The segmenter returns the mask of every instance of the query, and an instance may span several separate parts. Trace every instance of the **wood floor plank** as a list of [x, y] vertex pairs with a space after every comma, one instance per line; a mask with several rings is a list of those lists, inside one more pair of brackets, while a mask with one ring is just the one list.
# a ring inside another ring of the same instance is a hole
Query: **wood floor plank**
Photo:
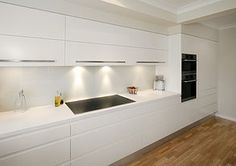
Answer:
[[226, 120], [218, 118], [211, 118], [198, 126], [194, 127], [190, 130], [165, 143], [157, 148], [149, 152], [144, 154], [137, 160], [127, 165], [130, 166], [236, 166], [236, 123]]

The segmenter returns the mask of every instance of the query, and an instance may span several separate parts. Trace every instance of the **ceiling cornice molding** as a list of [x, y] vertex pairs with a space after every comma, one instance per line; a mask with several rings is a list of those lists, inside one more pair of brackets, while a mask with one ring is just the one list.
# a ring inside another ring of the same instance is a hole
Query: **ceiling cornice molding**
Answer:
[[197, 0], [188, 4], [185, 5], [181, 7], [174, 6], [173, 4], [166, 2], [168, 1], [163, 1], [147, 0], [138, 0], [142, 2], [158, 8], [160, 8], [167, 11], [172, 13], [176, 15], [191, 11], [196, 9], [210, 5], [216, 3], [220, 1], [225, 1], [223, 0]]
[[182, 7], [178, 8], [176, 14], [182, 14], [186, 12], [190, 12], [197, 9], [211, 5], [220, 1], [225, 1], [223, 0], [196, 0], [196, 1], [186, 5]]
[[148, 4], [155, 7], [163, 9], [167, 11], [176, 15], [177, 13], [177, 8], [173, 5], [165, 1], [159, 1], [158, 3], [154, 0], [138, 0], [144, 3]]
[[169, 22], [175, 23], [177, 19], [177, 15], [170, 12], [161, 8], [158, 8], [154, 6], [144, 2], [143, 0], [132, 1], [122, 0], [116, 1], [118, 0], [100, 0], [101, 2], [115, 6], [128, 10], [134, 11], [135, 12], [140, 13], [154, 17], [158, 18], [159, 19], [165, 20]]
[[216, 30], [220, 30], [221, 29], [217, 26], [212, 24], [210, 24], [203, 22], [199, 22], [199, 24], [203, 24], [202, 25]]
[[221, 1], [217, 1], [217, 2], [210, 5], [195, 9], [188, 12], [183, 13], [178, 15], [178, 23], [185, 23], [198, 22], [202, 19], [204, 19], [210, 16], [221, 13], [232, 10], [236, 8], [236, 0], [219, 0]]
[[219, 30], [223, 30], [232, 28], [236, 28], [236, 23], [234, 24], [226, 25], [219, 28]]

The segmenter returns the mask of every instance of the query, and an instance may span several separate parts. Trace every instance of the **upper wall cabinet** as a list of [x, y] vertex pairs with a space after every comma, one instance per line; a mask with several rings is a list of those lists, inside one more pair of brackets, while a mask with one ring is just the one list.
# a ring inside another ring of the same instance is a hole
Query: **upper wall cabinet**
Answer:
[[112, 46], [97, 44], [86, 43], [74, 42], [67, 42], [66, 45], [66, 51], [65, 64], [70, 66], [77, 65], [102, 65], [106, 64], [119, 65], [127, 64], [127, 58], [126, 53], [127, 55], [127, 51], [125, 48], [121, 47]]
[[0, 34], [13, 35], [19, 36], [36, 37], [44, 38], [57, 39], [63, 39], [64, 41], [65, 33], [65, 16], [60, 15], [44, 11], [41, 11], [33, 9], [1, 3], [0, 4]]
[[73, 42], [70, 41], [66, 43], [66, 58], [65, 56], [66, 65], [79, 65], [77, 64], [84, 65], [105, 65], [103, 64], [121, 65], [150, 64], [155, 64], [162, 63], [166, 61], [167, 53], [167, 51], [152, 49], [137, 48], [133, 47], [121, 46], [108, 45], [100, 44], [89, 43]]
[[120, 65], [151, 64], [155, 64], [162, 63], [166, 61], [167, 53], [167, 36], [149, 32], [128, 28], [123, 27], [84, 19], [71, 17], [66, 17], [66, 54], [65, 58], [66, 60], [65, 65], [74, 65], [78, 64], [89, 65], [105, 64]]
[[83, 19], [71, 17], [66, 17], [66, 40], [72, 41], [76, 41], [94, 43], [106, 44], [122, 46], [128, 46], [144, 48], [151, 48], [156, 49], [167, 50], [167, 37], [164, 35], [138, 30], [130, 28], [121, 27], [121, 26], [114, 25]]
[[64, 65], [64, 41], [54, 40], [45, 39], [29, 38], [24, 37], [6, 36], [1, 36], [0, 34], [0, 66], [59, 66]]

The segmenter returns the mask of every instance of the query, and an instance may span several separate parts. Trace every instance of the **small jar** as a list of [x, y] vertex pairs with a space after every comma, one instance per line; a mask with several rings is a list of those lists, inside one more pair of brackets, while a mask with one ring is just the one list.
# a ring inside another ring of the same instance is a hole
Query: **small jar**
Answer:
[[163, 91], [165, 90], [165, 83], [164, 76], [162, 75], [158, 75], [155, 77], [154, 84], [154, 89], [153, 87], [154, 90]]

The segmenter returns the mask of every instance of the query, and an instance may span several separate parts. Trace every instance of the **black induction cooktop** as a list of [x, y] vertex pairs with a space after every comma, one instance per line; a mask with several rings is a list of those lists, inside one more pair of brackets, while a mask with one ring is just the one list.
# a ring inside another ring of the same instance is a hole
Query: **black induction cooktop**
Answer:
[[136, 102], [132, 100], [118, 95], [111, 95], [113, 96], [109, 96], [94, 98], [84, 100], [80, 100], [71, 102], [67, 102], [66, 105], [71, 109], [74, 114], [78, 114], [87, 112], [94, 111], [100, 109], [111, 107], [119, 105], [127, 104], [129, 103]]

